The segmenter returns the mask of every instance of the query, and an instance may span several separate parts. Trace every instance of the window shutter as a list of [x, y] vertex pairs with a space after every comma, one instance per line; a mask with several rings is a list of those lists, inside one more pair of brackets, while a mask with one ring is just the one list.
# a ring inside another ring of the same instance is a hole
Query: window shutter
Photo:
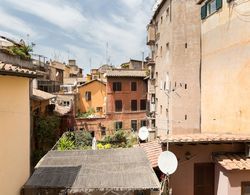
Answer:
[[201, 18], [202, 20], [206, 18], [207, 14], [207, 4], [206, 4], [202, 6], [201, 9]]
[[216, 10], [220, 10], [218, 9], [222, 8], [222, 0], [216, 0]]

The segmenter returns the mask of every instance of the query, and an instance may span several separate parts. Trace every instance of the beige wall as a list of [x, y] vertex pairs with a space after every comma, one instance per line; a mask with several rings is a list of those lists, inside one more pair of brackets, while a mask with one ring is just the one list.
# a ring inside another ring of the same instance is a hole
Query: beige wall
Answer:
[[249, 99], [250, 95], [250, 81], [249, 77], [250, 73], [250, 28], [249, 17], [243, 16], [250, 13], [250, 2], [246, 1], [245, 3], [237, 4], [243, 1], [236, 0], [229, 4], [224, 0], [222, 9], [202, 21], [202, 87], [201, 91], [202, 111], [202, 132], [219, 132], [250, 133], [250, 103]]
[[[199, 79], [200, 63], [200, 19], [199, 15], [200, 11], [199, 7], [194, 0], [190, 1], [182, 0], [166, 0], [165, 3], [156, 16], [152, 21], [156, 29], [156, 41], [153, 47], [150, 42], [149, 44], [155, 51], [153, 57], [155, 64], [154, 76], [156, 80], [155, 87], [156, 85], [155, 93], [158, 100], [156, 104], [156, 124], [159, 134], [166, 134], [168, 127], [168, 118], [169, 122], [170, 133], [176, 134], [183, 133], [189, 133], [200, 132], [200, 83]], [[167, 82], [167, 76], [168, 74], [172, 90], [169, 92], [166, 88], [164, 91], [164, 83]], [[153, 30], [149, 27], [149, 37], [152, 37]], [[167, 9], [168, 11], [169, 15], [167, 15]], [[169, 107], [168, 104], [168, 98], [169, 100]]]
[[241, 171], [239, 170], [227, 171], [221, 167], [220, 166], [216, 166], [215, 173], [215, 194], [218, 195], [241, 195], [241, 190], [242, 190], [241, 186], [241, 182], [249, 182], [250, 180], [250, 171], [243, 170]]
[[[211, 144], [205, 145], [199, 144], [201, 145], [184, 145], [182, 146], [170, 145], [170, 150], [177, 156], [178, 162], [178, 166], [176, 172], [170, 176], [170, 185], [173, 190], [173, 195], [194, 195], [194, 163], [202, 163], [213, 162], [212, 157], [212, 152], [233, 152], [244, 151], [244, 144]], [[220, 188], [219, 192], [224, 191], [226, 190], [221, 188], [228, 184], [223, 183], [226, 181], [221, 181]], [[188, 160], [185, 155], [186, 152], [190, 152], [191, 158]], [[217, 193], [214, 195], [227, 195], [229, 194]], [[217, 182], [218, 182], [218, 178], [215, 178], [215, 182]], [[217, 192], [216, 189], [217, 184], [215, 183], [215, 191]], [[241, 195], [239, 194], [231, 194], [234, 195]], [[235, 189], [234, 186], [231, 187]]]
[[2, 76], [0, 74], [0, 136], [0, 145], [1, 143], [0, 152], [0, 194], [7, 195], [18, 195], [23, 184], [25, 183], [29, 176], [30, 164], [30, 118], [29, 95], [29, 78]]

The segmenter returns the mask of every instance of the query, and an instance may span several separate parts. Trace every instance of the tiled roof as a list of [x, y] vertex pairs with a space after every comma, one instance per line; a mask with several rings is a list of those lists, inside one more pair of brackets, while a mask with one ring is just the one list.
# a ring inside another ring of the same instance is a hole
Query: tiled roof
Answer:
[[241, 154], [235, 154], [230, 153], [226, 154], [214, 154], [213, 157], [214, 161], [221, 166], [227, 170], [250, 170], [250, 158], [247, 158], [245, 155]]
[[234, 142], [246, 142], [250, 141], [250, 136], [249, 134], [243, 135], [245, 134], [225, 134], [201, 133], [198, 133], [194, 134], [185, 134], [169, 135], [161, 138], [162, 142], [167, 142], [168, 139], [169, 143], [174, 143], [178, 144], [185, 143], [218, 143], [225, 142], [223, 143]]
[[151, 141], [153, 142], [144, 143], [140, 144], [140, 146], [145, 152], [150, 162], [152, 167], [157, 167], [158, 165], [158, 158], [161, 152], [162, 152], [162, 148], [160, 143], [158, 142], [160, 141]]
[[107, 77], [146, 77], [146, 71], [144, 70], [137, 70], [121, 69], [116, 69], [114, 70], [108, 70], [106, 74]]
[[37, 89], [33, 89], [33, 97], [40, 100], [48, 100], [53, 98], [57, 96], [54, 95], [43, 91]]
[[18, 76], [29, 77], [33, 78], [36, 77], [36, 72], [28, 69], [19, 67], [11, 64], [6, 64], [0, 61], [0, 75], [13, 75]]

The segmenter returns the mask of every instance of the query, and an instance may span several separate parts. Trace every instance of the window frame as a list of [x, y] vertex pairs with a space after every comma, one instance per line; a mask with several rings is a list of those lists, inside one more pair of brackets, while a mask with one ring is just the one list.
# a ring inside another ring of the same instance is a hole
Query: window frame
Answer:
[[133, 81], [131, 83], [131, 91], [137, 91], [137, 82]]
[[91, 101], [91, 91], [86, 91], [85, 94], [85, 100], [87, 101]]
[[[147, 120], [141, 120], [140, 123], [140, 127], [144, 127], [145, 126], [146, 128], [147, 124]], [[145, 125], [144, 126], [144, 124], [145, 124]]]
[[[115, 121], [115, 129], [116, 131], [122, 129], [123, 126], [123, 122], [121, 121]], [[117, 127], [118, 127], [118, 128], [117, 129]]]
[[113, 90], [114, 92], [118, 91], [122, 91], [122, 83], [120, 82], [113, 82]]
[[[137, 120], [131, 120], [131, 130], [136, 131], [138, 130], [138, 127]], [[133, 127], [135, 124], [136, 128], [134, 129]]]
[[[122, 100], [115, 100], [115, 112], [122, 112], [123, 108]], [[119, 104], [121, 105], [118, 105]]]
[[[131, 111], [137, 111], [138, 110], [137, 101], [138, 100], [133, 99], [135, 100], [131, 100]], [[134, 106], [135, 106], [135, 107], [134, 108]]]
[[245, 188], [249, 186], [250, 188], [250, 181], [242, 181], [241, 184], [241, 195], [245, 195], [246, 191], [245, 193]]
[[[141, 99], [140, 102], [140, 110], [143, 111], [147, 110], [147, 100], [145, 99]], [[144, 102], [145, 102], [145, 105], [141, 103]], [[144, 109], [143, 110], [143, 108], [144, 108]]]

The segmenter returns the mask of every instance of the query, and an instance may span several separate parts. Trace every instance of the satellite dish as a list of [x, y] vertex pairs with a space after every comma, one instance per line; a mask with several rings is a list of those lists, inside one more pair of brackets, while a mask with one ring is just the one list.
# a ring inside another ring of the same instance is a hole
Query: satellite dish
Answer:
[[139, 131], [139, 135], [138, 135], [141, 140], [143, 141], [147, 139], [149, 135], [149, 131], [148, 131], [147, 127], [144, 126], [140, 128]]
[[161, 153], [158, 159], [158, 166], [162, 172], [168, 175], [169, 175], [175, 172], [177, 168], [178, 164], [177, 158], [176, 158], [175, 154], [169, 151], [166, 151]]

